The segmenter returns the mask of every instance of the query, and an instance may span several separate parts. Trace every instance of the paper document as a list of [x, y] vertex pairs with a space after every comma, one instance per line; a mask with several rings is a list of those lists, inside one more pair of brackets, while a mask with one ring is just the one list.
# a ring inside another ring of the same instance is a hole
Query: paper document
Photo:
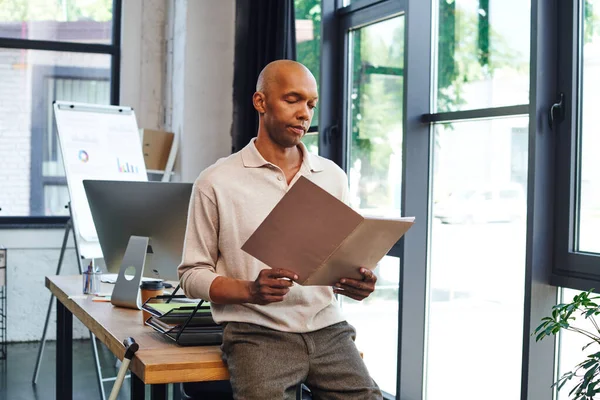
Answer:
[[[178, 312], [190, 314], [190, 309], [193, 310], [197, 304], [189, 303], [170, 302], [172, 303], [152, 303], [147, 305], [164, 314], [171, 312]], [[197, 313], [210, 313], [210, 307], [200, 307], [197, 311]], [[186, 308], [182, 310], [178, 310], [183, 307]]]
[[283, 268], [294, 272], [299, 276], [298, 283], [305, 285], [333, 285], [342, 278], [363, 279], [358, 268], [363, 267], [373, 270], [377, 264], [414, 223], [414, 217], [390, 219], [364, 217], [305, 177], [300, 177], [246, 242], [242, 245], [243, 250], [272, 268]]

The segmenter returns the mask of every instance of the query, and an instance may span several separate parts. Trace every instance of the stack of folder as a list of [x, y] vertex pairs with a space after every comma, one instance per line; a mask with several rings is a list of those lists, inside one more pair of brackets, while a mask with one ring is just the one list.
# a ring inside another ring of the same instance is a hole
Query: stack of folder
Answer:
[[197, 345], [217, 345], [222, 343], [222, 327], [215, 322], [212, 316], [209, 303], [197, 302], [199, 301], [191, 302], [183, 296], [159, 296], [148, 299], [141, 308], [152, 316], [145, 321], [145, 324], [175, 341], [180, 345], [186, 346]]

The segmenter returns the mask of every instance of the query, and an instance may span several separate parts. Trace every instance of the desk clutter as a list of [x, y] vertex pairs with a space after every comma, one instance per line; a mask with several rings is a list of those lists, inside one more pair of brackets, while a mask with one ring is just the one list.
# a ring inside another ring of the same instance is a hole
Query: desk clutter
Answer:
[[214, 321], [210, 308], [210, 304], [200, 300], [191, 301], [182, 295], [166, 295], [149, 298], [142, 306], [142, 310], [146, 311], [150, 316], [144, 323], [182, 346], [211, 345], [221, 345], [223, 333], [222, 327]]
[[91, 262], [90, 263], [87, 268], [87, 270], [82, 273], [83, 294], [96, 294], [100, 291], [101, 275], [102, 275], [100, 269]]

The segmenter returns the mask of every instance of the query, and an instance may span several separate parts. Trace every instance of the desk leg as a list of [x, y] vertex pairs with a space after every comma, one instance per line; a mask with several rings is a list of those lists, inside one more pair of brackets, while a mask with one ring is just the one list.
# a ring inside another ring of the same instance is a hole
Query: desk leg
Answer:
[[72, 349], [72, 339], [73, 331], [72, 326], [73, 318], [72, 314], [61, 302], [57, 300], [57, 333], [56, 356], [56, 398], [68, 400], [73, 398], [73, 388]]
[[152, 385], [151, 386], [151, 400], [167, 400], [167, 391], [168, 385], [166, 384], [154, 384]]
[[143, 381], [139, 378], [132, 371], [130, 374], [131, 400], [145, 400], [145, 385]]
[[181, 383], [174, 383], [172, 384], [173, 388], [173, 400], [181, 400]]

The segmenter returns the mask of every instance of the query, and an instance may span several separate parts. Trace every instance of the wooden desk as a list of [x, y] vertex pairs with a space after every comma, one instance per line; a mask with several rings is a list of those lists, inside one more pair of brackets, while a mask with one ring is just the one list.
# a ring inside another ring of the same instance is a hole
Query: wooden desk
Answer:
[[[110, 302], [92, 302], [93, 295], [82, 296], [82, 279], [80, 275], [74, 276], [56, 276], [46, 277], [46, 286], [57, 299], [57, 332], [56, 399], [72, 399], [72, 316], [74, 315], [122, 361], [125, 351], [122, 341], [127, 337], [133, 337], [140, 346], [130, 364], [131, 376], [131, 400], [144, 399], [144, 384], [151, 384], [152, 399], [167, 399], [167, 383], [225, 380], [229, 378], [227, 369], [221, 358], [220, 346], [202, 346], [182, 347], [142, 323], [142, 311], [115, 307]], [[101, 292], [111, 292], [113, 285], [102, 283]]]

